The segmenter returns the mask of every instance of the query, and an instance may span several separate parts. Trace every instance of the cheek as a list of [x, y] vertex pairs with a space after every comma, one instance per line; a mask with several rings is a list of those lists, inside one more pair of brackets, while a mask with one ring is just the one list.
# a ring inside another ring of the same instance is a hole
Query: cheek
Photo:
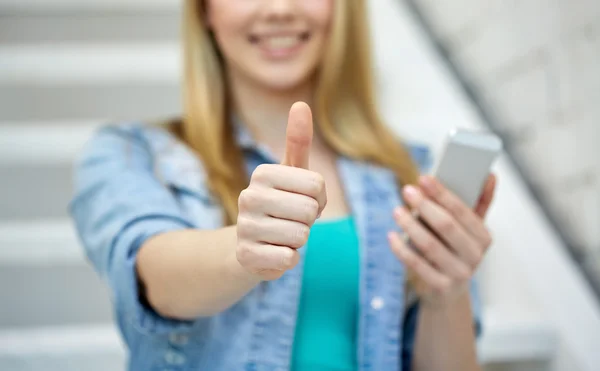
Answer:
[[[300, 3], [303, 8], [303, 12], [313, 25], [321, 29], [328, 30], [332, 22], [334, 6], [334, 0], [304, 0]], [[349, 0], [342, 0], [347, 1]]]
[[255, 2], [241, 2], [234, 0], [214, 0], [209, 2], [209, 10], [207, 16], [207, 24], [213, 32], [217, 41], [222, 49], [230, 49], [235, 48], [235, 44], [243, 41], [245, 33], [244, 31], [250, 21], [255, 10]]

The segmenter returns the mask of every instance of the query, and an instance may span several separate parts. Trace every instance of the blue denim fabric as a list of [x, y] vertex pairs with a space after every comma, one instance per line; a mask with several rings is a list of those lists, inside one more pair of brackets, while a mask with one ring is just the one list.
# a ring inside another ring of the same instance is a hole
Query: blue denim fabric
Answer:
[[[205, 186], [205, 171], [196, 156], [168, 132], [160, 128], [133, 124], [104, 127], [87, 145], [76, 167], [75, 177], [76, 193], [70, 207], [82, 244], [95, 269], [111, 288], [117, 322], [129, 350], [129, 371], [168, 370], [228, 370], [265, 371], [289, 369], [300, 290], [302, 263], [278, 280], [261, 284], [231, 308], [215, 316], [191, 321], [182, 321], [164, 318], [140, 301], [134, 267], [137, 251], [147, 238], [163, 232], [190, 228], [211, 229], [222, 227], [223, 213]], [[359, 370], [408, 370], [415, 333], [418, 307], [411, 308], [404, 319], [404, 268], [389, 249], [386, 235], [389, 230], [398, 229], [392, 217], [392, 209], [401, 203], [393, 174], [388, 170], [371, 164], [340, 157], [338, 167], [349, 205], [356, 223], [361, 246], [359, 335], [357, 351]], [[262, 147], [253, 142], [247, 131], [238, 129], [237, 141], [244, 149], [249, 174], [261, 163], [273, 162], [273, 157]], [[411, 154], [424, 172], [431, 165], [427, 147], [410, 146]], [[476, 285], [472, 283], [472, 299], [476, 325], [480, 328], [480, 303]]]

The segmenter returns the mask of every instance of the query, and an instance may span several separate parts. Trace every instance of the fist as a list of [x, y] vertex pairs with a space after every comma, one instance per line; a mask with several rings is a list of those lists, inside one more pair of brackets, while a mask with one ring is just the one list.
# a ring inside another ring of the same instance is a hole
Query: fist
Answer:
[[273, 280], [282, 276], [284, 272], [296, 266], [299, 260], [299, 254], [297, 250], [306, 244], [312, 226], [326, 205], [326, 192], [324, 178], [319, 174], [309, 170], [309, 155], [313, 132], [312, 114], [308, 105], [299, 102], [293, 105], [290, 110], [286, 135], [286, 146], [284, 159], [281, 164], [270, 164], [260, 165], [252, 174], [249, 186], [241, 192], [238, 202], [239, 210], [237, 221], [237, 247], [236, 254], [239, 262], [246, 270], [264, 280]]

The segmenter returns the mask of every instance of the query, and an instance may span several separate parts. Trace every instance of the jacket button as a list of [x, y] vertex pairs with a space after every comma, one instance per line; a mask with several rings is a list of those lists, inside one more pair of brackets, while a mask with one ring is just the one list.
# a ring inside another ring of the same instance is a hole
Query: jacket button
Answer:
[[174, 345], [186, 345], [189, 341], [189, 336], [184, 334], [178, 334], [174, 333], [169, 336], [169, 341]]
[[377, 296], [372, 299], [370, 304], [371, 304], [372, 309], [377, 310], [379, 310], [383, 308], [385, 304], [384, 300], [381, 297]]
[[173, 351], [168, 351], [165, 355], [165, 360], [168, 364], [177, 365], [181, 365], [185, 363], [186, 359], [184, 355], [180, 353]]

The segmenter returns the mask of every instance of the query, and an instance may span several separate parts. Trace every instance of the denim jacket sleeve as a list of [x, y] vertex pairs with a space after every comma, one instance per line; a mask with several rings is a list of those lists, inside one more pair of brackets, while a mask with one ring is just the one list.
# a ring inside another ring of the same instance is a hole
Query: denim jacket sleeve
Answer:
[[75, 170], [75, 194], [69, 208], [79, 236], [88, 257], [97, 271], [111, 288], [116, 314], [121, 326], [126, 324], [144, 332], [163, 333], [191, 326], [191, 323], [163, 318], [140, 302], [135, 269], [135, 260], [139, 248], [148, 238], [164, 232], [195, 227], [182, 213], [174, 196], [155, 176], [152, 152], [136, 127], [107, 127], [99, 131], [86, 146]]

